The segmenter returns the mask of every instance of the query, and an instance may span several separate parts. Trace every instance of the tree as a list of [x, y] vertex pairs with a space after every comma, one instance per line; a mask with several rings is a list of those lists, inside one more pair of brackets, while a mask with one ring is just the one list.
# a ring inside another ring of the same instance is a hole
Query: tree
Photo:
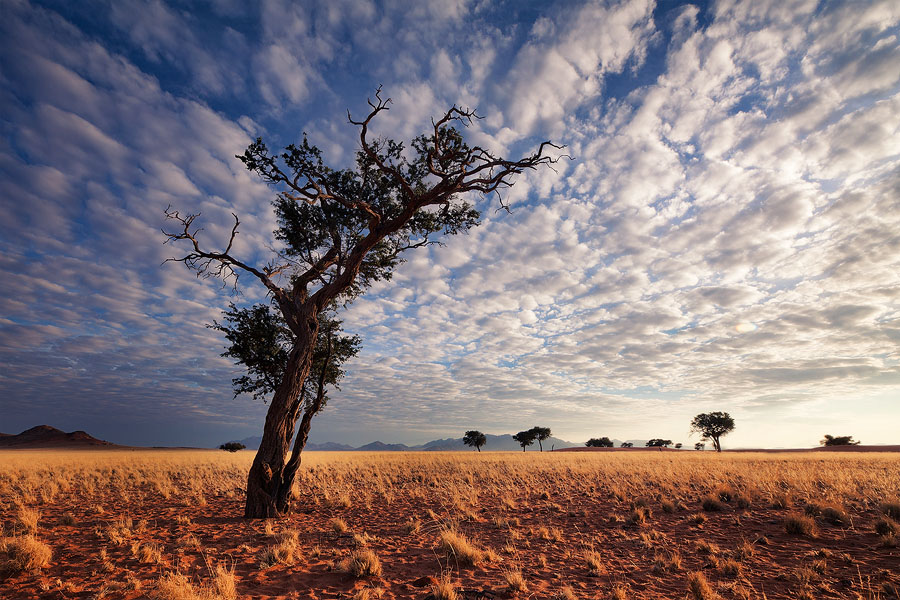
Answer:
[[681, 449], [683, 446], [683, 444], [681, 443], [676, 443], [675, 446], [676, 449]]
[[530, 429], [529, 431], [534, 434], [534, 438], [538, 441], [541, 453], [542, 451], [542, 442], [548, 439], [551, 435], [551, 429], [549, 428], [536, 426]]
[[231, 452], [236, 452], [240, 450], [247, 448], [245, 445], [238, 442], [229, 442], [219, 446], [219, 449], [224, 450]]
[[820, 445], [827, 446], [859, 445], [861, 441], [854, 441], [852, 436], [833, 436], [829, 434], [825, 434], [824, 439], [820, 440]]
[[[390, 279], [404, 252], [440, 242], [438, 236], [462, 233], [477, 224], [481, 215], [465, 200], [470, 193], [497, 194], [502, 208], [506, 206], [499, 192], [511, 186], [513, 176], [561, 160], [546, 153], [562, 147], [544, 141], [532, 155], [510, 162], [481, 147], [467, 145], [456, 125], [466, 126], [479, 116], [474, 111], [453, 106], [426, 133], [412, 140], [409, 153], [402, 144], [389, 139], [372, 139], [369, 129], [374, 119], [389, 108], [390, 99], [383, 99], [379, 88], [364, 120], [347, 119], [360, 130], [355, 169], [334, 170], [324, 163], [322, 153], [305, 138], [297, 145], [291, 144], [280, 155], [271, 153], [260, 138], [253, 142], [239, 158], [247, 168], [276, 189], [275, 212], [279, 226], [273, 234], [283, 249], [263, 268], [246, 263], [233, 253], [241, 221], [236, 214], [227, 245], [222, 251], [205, 249], [198, 236], [201, 230], [194, 224], [199, 214], [184, 214], [169, 207], [165, 216], [174, 223], [175, 231], [164, 231], [168, 243], [186, 243], [188, 253], [172, 258], [203, 277], [217, 277], [232, 283], [236, 290], [240, 274], [250, 274], [265, 287], [290, 334], [287, 358], [269, 403], [261, 444], [249, 472], [244, 516], [248, 518], [277, 517], [285, 508], [279, 499], [289, 496], [295, 474], [285, 460], [303, 404], [301, 400], [319, 342], [320, 314], [339, 303], [346, 304], [375, 282]], [[301, 452], [305, 441], [298, 440], [293, 447]]]
[[516, 434], [512, 436], [514, 440], [518, 442], [522, 448], [524, 453], [526, 446], [532, 445], [536, 439], [536, 435], [533, 429], [531, 430], [521, 431]]
[[705, 449], [705, 443], [701, 442], [697, 442], [694, 446], [695, 450], [701, 451]]
[[463, 439], [463, 443], [467, 446], [476, 448], [479, 453], [480, 451], [480, 447], [484, 446], [487, 440], [485, 434], [476, 430], [465, 431]]
[[607, 437], [606, 436], [599, 438], [592, 438], [588, 440], [585, 444], [585, 446], [590, 447], [605, 447], [612, 448], [615, 444]]
[[646, 443], [646, 447], [667, 447], [672, 444], [671, 440], [656, 438], [650, 440]]
[[706, 441], [711, 439], [717, 452], [721, 452], [720, 437], [729, 433], [735, 429], [735, 423], [728, 413], [724, 412], [712, 412], [710, 413], [705, 413], [695, 416], [691, 423], [691, 433], [697, 432], [701, 434], [701, 440]]
[[629, 448], [633, 447], [633, 443], [631, 442], [623, 442], [620, 446], [620, 447], [625, 448]]

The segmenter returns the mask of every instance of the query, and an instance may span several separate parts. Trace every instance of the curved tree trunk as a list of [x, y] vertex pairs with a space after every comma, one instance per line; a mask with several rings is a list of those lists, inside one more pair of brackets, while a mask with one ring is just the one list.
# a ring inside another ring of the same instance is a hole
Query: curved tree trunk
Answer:
[[317, 333], [317, 323], [314, 319], [305, 323], [304, 329], [297, 337], [289, 357], [284, 376], [273, 397], [266, 416], [262, 440], [248, 475], [244, 518], [275, 518], [284, 510], [299, 460], [299, 454], [291, 472], [286, 470], [285, 458], [290, 448], [299, 411], [299, 398], [310, 369]]

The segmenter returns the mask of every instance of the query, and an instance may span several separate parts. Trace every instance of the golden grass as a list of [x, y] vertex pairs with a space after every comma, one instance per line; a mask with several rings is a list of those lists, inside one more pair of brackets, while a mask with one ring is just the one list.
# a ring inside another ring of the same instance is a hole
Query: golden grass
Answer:
[[350, 555], [341, 562], [340, 567], [342, 571], [357, 578], [372, 576], [381, 576], [382, 570], [380, 560], [372, 550], [363, 548], [353, 551]]
[[[330, 527], [329, 518], [340, 515], [356, 526], [371, 507], [390, 506], [399, 519], [374, 532], [386, 540], [404, 531], [410, 545], [439, 543], [451, 566], [497, 561], [489, 546], [505, 552], [508, 564], [521, 565], [528, 576], [535, 565], [582, 575], [592, 568], [579, 549], [596, 547], [598, 570], [613, 571], [615, 546], [644, 543], [638, 567], [649, 570], [657, 560], [669, 578], [699, 567], [694, 542], [703, 536], [725, 545], [719, 534], [740, 525], [740, 520], [766, 513], [769, 521], [802, 517], [822, 526], [822, 539], [831, 542], [845, 535], [866, 536], [872, 549], [897, 546], [896, 520], [900, 514], [900, 454], [630, 453], [353, 453], [306, 453], [294, 493], [317, 512], [316, 534]], [[162, 548], [172, 569], [179, 568], [181, 550], [199, 545], [193, 527], [207, 544], [208, 523], [185, 506], [204, 497], [211, 507], [232, 506], [239, 516], [240, 496], [253, 453], [232, 454], [213, 451], [0, 451], [0, 516], [6, 536], [25, 540], [27, 531], [39, 531], [40, 537], [80, 535], [110, 554], [94, 568], [121, 578], [129, 547], [136, 542], [136, 559], [146, 546]], [[767, 558], [763, 532], [780, 546], [786, 537], [786, 529], [748, 532], [753, 545], [736, 536], [720, 550], [709, 547], [718, 571], [709, 570], [721, 585], [730, 558], [739, 563], [758, 553], [728, 585], [747, 585]], [[243, 559], [247, 565], [267, 543], [265, 564], [291, 564], [310, 551], [275, 532], [285, 521], [277, 521], [267, 528], [276, 541], [259, 536], [266, 523], [254, 523]], [[175, 578], [156, 586], [159, 569], [148, 566], [164, 559], [146, 551], [145, 590], [179, 587]], [[614, 537], [605, 541], [587, 537], [568, 525], [574, 520], [601, 523]], [[154, 516], [149, 525], [136, 522], [147, 506], [180, 507], [158, 522]], [[190, 599], [217, 592], [211, 583], [190, 582]], [[702, 511], [704, 497], [723, 504], [724, 511]], [[502, 568], [485, 566], [475, 572], [490, 571], [502, 586]], [[587, 507], [571, 498], [596, 498], [597, 509]], [[675, 547], [681, 551], [683, 568], [669, 560]], [[683, 547], [671, 532], [681, 529], [689, 536]], [[2, 560], [8, 565], [10, 544], [5, 537]], [[160, 521], [169, 527], [170, 538], [159, 535]], [[387, 563], [384, 545], [373, 544]], [[655, 531], [666, 532], [670, 539], [655, 539]], [[808, 545], [810, 540], [796, 537], [791, 543]], [[412, 505], [414, 513], [394, 509]], [[627, 519], [635, 529], [622, 529]], [[774, 513], [772, 506], [791, 509]]]
[[52, 557], [52, 552], [51, 548], [31, 535], [25, 535], [0, 539], [0, 573], [12, 574], [39, 569], [48, 566]]

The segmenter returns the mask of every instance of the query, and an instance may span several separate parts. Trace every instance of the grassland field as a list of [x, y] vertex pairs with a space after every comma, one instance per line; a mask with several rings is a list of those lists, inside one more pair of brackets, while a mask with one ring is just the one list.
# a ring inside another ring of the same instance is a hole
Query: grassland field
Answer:
[[281, 519], [243, 520], [243, 486], [254, 453], [189, 450], [12, 450], [0, 452], [0, 598], [231, 600], [238, 598], [373, 598], [746, 599], [900, 599], [900, 453], [809, 453], [613, 452], [306, 453], [295, 488], [294, 513]]

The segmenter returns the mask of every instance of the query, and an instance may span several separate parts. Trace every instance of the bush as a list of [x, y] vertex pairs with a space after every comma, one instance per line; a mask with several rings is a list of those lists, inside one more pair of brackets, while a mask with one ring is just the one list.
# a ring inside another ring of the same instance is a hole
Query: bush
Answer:
[[357, 578], [368, 576], [380, 576], [382, 573], [382, 568], [379, 559], [371, 549], [361, 549], [353, 552], [345, 559], [341, 563], [341, 570]]
[[794, 535], [803, 535], [814, 536], [816, 532], [815, 520], [805, 515], [795, 514], [785, 518], [783, 523], [786, 533]]
[[702, 500], [702, 505], [703, 509], [708, 512], [718, 512], [724, 510], [725, 505], [716, 498], [712, 496], [708, 496]]
[[0, 539], [0, 573], [14, 574], [24, 571], [30, 571], [48, 566], [52, 556], [52, 551], [49, 546], [30, 535]]
[[472, 565], [477, 564], [482, 561], [484, 557], [484, 553], [469, 542], [465, 536], [453, 530], [448, 530], [441, 531], [440, 542], [440, 547], [447, 555], [452, 557], [461, 564], [468, 564]]

